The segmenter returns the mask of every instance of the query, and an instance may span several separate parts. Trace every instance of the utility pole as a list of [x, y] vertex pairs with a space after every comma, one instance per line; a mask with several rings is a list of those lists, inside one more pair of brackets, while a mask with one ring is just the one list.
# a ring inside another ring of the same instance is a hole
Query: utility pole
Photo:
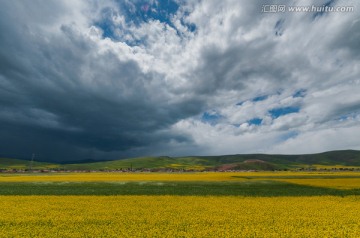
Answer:
[[35, 154], [33, 152], [30, 164], [30, 170], [32, 173], [34, 159], [35, 158]]

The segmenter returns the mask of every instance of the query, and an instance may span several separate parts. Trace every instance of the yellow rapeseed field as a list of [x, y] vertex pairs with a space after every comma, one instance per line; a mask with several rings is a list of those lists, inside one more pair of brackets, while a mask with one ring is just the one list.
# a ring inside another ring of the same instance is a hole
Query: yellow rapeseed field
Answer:
[[339, 189], [356, 189], [360, 188], [360, 178], [335, 178], [331, 179], [274, 179], [276, 180], [291, 183], [303, 185], [306, 185], [320, 187], [334, 188]]
[[[330, 176], [336, 178], [339, 176], [358, 176], [360, 180], [360, 172], [284, 172], [208, 172], [186, 173], [110, 173], [95, 172], [93, 173], [51, 173], [29, 174], [0, 174], [0, 182], [65, 182], [90, 182], [113, 181], [240, 181], [248, 179], [248, 178], [262, 180], [267, 180], [278, 179], [275, 177], [284, 176]], [[286, 179], [287, 182], [296, 181], [292, 179]]]
[[52, 182], [64, 182], [62, 181], [71, 182], [90, 182], [113, 181], [227, 181], [232, 180], [237, 181], [242, 179], [240, 178], [232, 177], [237, 175], [242, 176], [250, 174], [251, 173], [217, 173], [213, 172], [191, 173], [103, 173], [96, 172], [92, 173], [60, 173], [38, 174], [10, 174], [0, 175], [0, 182], [41, 182], [45, 181]]
[[320, 197], [275, 197], [271, 198], [259, 197], [235, 197], [227, 196], [223, 197], [209, 196], [205, 197], [185, 196], [0, 196], [0, 237], [360, 237], [360, 198], [355, 196], [343, 197], [324, 196]]

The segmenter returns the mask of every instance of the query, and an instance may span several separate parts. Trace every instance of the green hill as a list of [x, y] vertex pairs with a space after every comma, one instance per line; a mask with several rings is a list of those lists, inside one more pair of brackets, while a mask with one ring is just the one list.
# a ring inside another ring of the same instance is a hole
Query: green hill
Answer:
[[[350, 150], [333, 151], [315, 154], [297, 155], [280, 155], [258, 154], [225, 155], [219, 156], [202, 156], [180, 157], [169, 157], [165, 156], [159, 157], [144, 157], [119, 160], [86, 163], [66, 164], [59, 164], [40, 162], [33, 162], [32, 169], [55, 169], [78, 170], [114, 170], [143, 169], [162, 170], [166, 169], [181, 170], [192, 170], [196, 171], [209, 170], [279, 170], [288, 169], [311, 168], [337, 168], [360, 167], [360, 151]], [[0, 159], [0, 169], [28, 169], [30, 166], [30, 161], [14, 159]]]
[[9, 170], [13, 169], [20, 170], [26, 170], [31, 168], [34, 169], [38, 170], [47, 169], [53, 169], [58, 168], [61, 166], [58, 164], [44, 162], [40, 162], [34, 161], [33, 162], [25, 160], [15, 159], [4, 158], [0, 158], [0, 169]]

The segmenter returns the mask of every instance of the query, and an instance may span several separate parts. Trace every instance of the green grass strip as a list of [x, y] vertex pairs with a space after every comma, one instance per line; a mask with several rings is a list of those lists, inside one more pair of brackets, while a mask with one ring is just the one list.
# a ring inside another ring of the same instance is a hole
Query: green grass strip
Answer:
[[313, 196], [330, 195], [337, 196], [360, 195], [360, 189], [346, 190], [341, 190], [329, 188], [323, 188], [272, 181], [250, 181], [246, 182], [24, 182], [12, 182], [0, 183], [0, 195], [181, 195], [186, 196], [190, 195], [199, 196], [241, 196], [264, 197], [291, 196]]

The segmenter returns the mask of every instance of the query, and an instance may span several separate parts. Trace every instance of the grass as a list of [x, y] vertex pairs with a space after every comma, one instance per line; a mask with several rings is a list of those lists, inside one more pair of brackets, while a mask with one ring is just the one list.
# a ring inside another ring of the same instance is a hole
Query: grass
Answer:
[[189, 195], [196, 196], [242, 196], [265, 197], [292, 196], [320, 196], [328, 195], [339, 196], [360, 195], [360, 189], [341, 190], [332, 188], [322, 187], [316, 187], [277, 181], [257, 180], [258, 181], [234, 182], [139, 182], [47, 182], [30, 182], [24, 183], [14, 182], [0, 183], [0, 195], [108, 195], [172, 195], [185, 196]]
[[266, 197], [279, 196], [309, 196], [330, 195], [339, 196], [360, 195], [360, 173], [356, 172], [255, 172], [234, 172], [230, 173], [208, 172], [204, 173], [50, 173], [46, 174], [42, 173], [18, 174], [0, 174], [0, 195], [177, 195], [184, 196], [188, 195], [205, 196], [262, 196]]
[[252, 181], [250, 182], [111, 182], [74, 182], [70, 183], [62, 182], [44, 182], [22, 183], [0, 183], [0, 195], [173, 195], [184, 196], [188, 195], [197, 196], [240, 196], [263, 197], [292, 196], [309, 196], [330, 195], [337, 196], [360, 195], [360, 189], [346, 190], [340, 190], [328, 188], [320, 188], [309, 186], [273, 181]]

